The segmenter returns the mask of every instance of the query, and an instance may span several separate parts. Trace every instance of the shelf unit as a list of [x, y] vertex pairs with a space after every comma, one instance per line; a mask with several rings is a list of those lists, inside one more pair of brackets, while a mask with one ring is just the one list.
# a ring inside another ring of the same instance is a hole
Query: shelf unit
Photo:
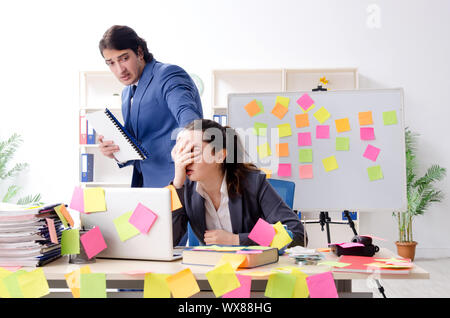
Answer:
[[[77, 127], [79, 127], [79, 117], [90, 112], [101, 111], [107, 107], [119, 120], [123, 122], [121, 107], [121, 94], [123, 86], [114, 76], [110, 71], [81, 71], [79, 74], [79, 109], [77, 121]], [[95, 144], [78, 144], [79, 174], [79, 185], [82, 187], [130, 187], [132, 172], [132, 166], [119, 168], [113, 160], [102, 155], [99, 149], [98, 138], [96, 134]], [[93, 182], [81, 182], [81, 154], [86, 153], [94, 154]]]
[[[211, 98], [212, 115], [227, 115], [228, 94], [235, 93], [291, 92], [302, 91], [310, 91], [320, 85], [320, 78], [325, 77], [328, 81], [327, 85], [321, 85], [329, 90], [352, 89], [358, 89], [359, 85], [357, 68], [351, 67], [346, 68], [330, 68], [310, 69], [290, 68], [268, 69], [224, 69], [212, 71]], [[306, 224], [306, 228], [309, 236], [309, 247], [325, 247], [327, 244], [326, 232], [321, 230], [320, 224]], [[332, 242], [338, 242], [349, 241], [353, 235], [353, 233], [349, 226], [344, 224], [330, 224], [330, 231]], [[329, 215], [333, 222], [343, 222], [341, 213], [335, 212], [330, 212]], [[307, 221], [317, 221], [318, 215], [311, 213], [301, 213]], [[357, 213], [357, 218], [354, 222], [356, 230], [359, 234], [360, 213]]]

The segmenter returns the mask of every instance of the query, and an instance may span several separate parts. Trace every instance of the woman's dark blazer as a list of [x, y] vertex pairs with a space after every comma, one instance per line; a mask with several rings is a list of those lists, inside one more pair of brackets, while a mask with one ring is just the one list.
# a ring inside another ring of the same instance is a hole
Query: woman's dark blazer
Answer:
[[[232, 232], [239, 235], [239, 245], [258, 245], [247, 237], [260, 217], [269, 223], [274, 224], [280, 221], [293, 233], [293, 241], [289, 246], [304, 245], [304, 229], [297, 215], [286, 204], [266, 179], [266, 175], [257, 170], [248, 172], [242, 190], [242, 194], [229, 195], [229, 208], [232, 227]], [[177, 192], [183, 207], [173, 211], [173, 233], [174, 245], [177, 245], [186, 232], [188, 220], [200, 243], [204, 244], [204, 234], [206, 229], [205, 214], [205, 200], [196, 190], [196, 182], [192, 182], [187, 178], [183, 187], [177, 190]]]

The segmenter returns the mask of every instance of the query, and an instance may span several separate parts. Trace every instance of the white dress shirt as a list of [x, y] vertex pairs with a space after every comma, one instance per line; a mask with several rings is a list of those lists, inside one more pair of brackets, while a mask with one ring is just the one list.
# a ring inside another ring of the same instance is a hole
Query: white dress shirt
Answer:
[[205, 215], [206, 229], [209, 230], [221, 229], [232, 233], [232, 228], [229, 207], [228, 205], [229, 199], [226, 180], [226, 174], [225, 172], [223, 179], [220, 190], [221, 195], [221, 199], [220, 204], [218, 210], [216, 210], [213, 203], [211, 199], [201, 185], [197, 182], [196, 186], [196, 190], [205, 200]]

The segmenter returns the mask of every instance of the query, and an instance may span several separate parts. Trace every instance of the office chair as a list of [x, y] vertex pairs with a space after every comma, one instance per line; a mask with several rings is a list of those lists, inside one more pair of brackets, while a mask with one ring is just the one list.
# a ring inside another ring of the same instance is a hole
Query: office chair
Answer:
[[295, 190], [295, 183], [291, 181], [282, 180], [269, 178], [267, 180], [277, 192], [280, 196], [291, 209], [293, 209], [293, 205]]

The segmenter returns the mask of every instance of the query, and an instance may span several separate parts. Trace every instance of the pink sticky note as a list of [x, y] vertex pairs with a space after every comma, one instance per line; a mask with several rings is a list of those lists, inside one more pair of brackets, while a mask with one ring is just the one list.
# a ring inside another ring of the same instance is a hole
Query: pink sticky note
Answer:
[[364, 246], [364, 244], [360, 243], [351, 242], [348, 242], [344, 243], [336, 244], [341, 246], [339, 247], [345, 248], [349, 248], [353, 247]]
[[262, 250], [240, 250], [236, 251], [236, 254], [261, 254], [262, 252]]
[[236, 274], [237, 277], [240, 283], [240, 287], [237, 288], [223, 295], [222, 298], [250, 298], [251, 282], [251, 276], [247, 275], [242, 275]]
[[55, 227], [54, 222], [54, 220], [50, 218], [46, 218], [46, 221], [47, 223], [50, 236], [51, 242], [57, 244], [59, 243]]
[[276, 233], [275, 230], [271, 224], [260, 218], [259, 218], [257, 222], [249, 234], [248, 237], [249, 238], [261, 246], [270, 246], [271, 243]]
[[90, 230], [86, 233], [81, 236], [80, 239], [81, 242], [88, 258], [90, 259], [102, 251], [107, 248], [107, 246], [102, 235], [99, 227], [94, 227], [94, 228]]
[[363, 155], [363, 157], [364, 157], [375, 162], [380, 152], [380, 149], [376, 147], [369, 144], [366, 149]]
[[314, 102], [311, 97], [307, 94], [305, 93], [297, 100], [297, 104], [305, 111], [307, 111], [314, 103]]
[[310, 298], [338, 298], [337, 292], [334, 279], [332, 273], [330, 272], [326, 272], [306, 277], [306, 280], [310, 296]]
[[157, 218], [157, 215], [151, 210], [139, 202], [133, 213], [129, 219], [128, 222], [138, 229], [142, 234], [147, 234]]
[[84, 213], [84, 193], [82, 188], [80, 187], [75, 187], [73, 193], [70, 205], [69, 206], [70, 208], [78, 211]]
[[370, 127], [361, 127], [360, 130], [360, 136], [361, 140], [373, 140], [375, 139], [374, 128]]
[[311, 137], [311, 133], [309, 132], [306, 132], [302, 133], [298, 133], [298, 146], [311, 146], [312, 144]]
[[330, 135], [330, 130], [329, 125], [317, 125], [316, 128], [316, 138], [319, 139], [329, 139]]
[[278, 176], [283, 177], [287, 177], [291, 176], [291, 164], [279, 164], [278, 169]]
[[311, 165], [300, 165], [299, 168], [299, 173], [300, 179], [312, 179], [313, 177], [313, 166]]

